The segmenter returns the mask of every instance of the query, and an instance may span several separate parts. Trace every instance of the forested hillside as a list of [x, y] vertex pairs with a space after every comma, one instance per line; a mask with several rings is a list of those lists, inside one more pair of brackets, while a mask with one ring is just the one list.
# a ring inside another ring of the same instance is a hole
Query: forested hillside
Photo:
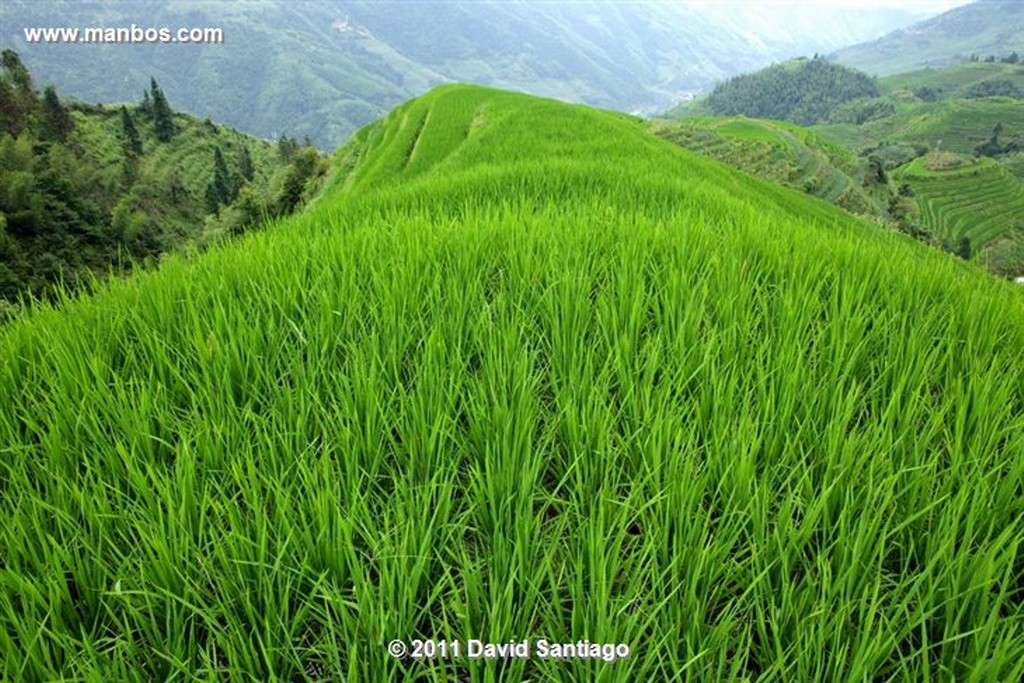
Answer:
[[307, 179], [323, 171], [319, 153], [287, 137], [275, 142], [255, 139], [211, 122], [175, 112], [156, 80], [151, 81], [140, 104], [101, 106], [63, 100], [51, 85], [38, 92], [32, 77], [13, 51], [4, 51], [0, 79], [0, 302], [12, 303], [22, 294], [44, 295], [59, 281], [74, 288], [112, 270], [118, 273], [157, 259], [162, 253], [189, 245], [202, 247], [226, 234], [238, 233], [268, 218], [289, 213], [301, 203]]
[[809, 59], [799, 59], [771, 66], [758, 72], [734, 77], [716, 86], [702, 103], [708, 113], [727, 116], [742, 115], [750, 117], [782, 120], [804, 125], [811, 124], [825, 119], [840, 105], [856, 98], [877, 96], [879, 92], [877, 83], [865, 74], [834, 64], [819, 56]]

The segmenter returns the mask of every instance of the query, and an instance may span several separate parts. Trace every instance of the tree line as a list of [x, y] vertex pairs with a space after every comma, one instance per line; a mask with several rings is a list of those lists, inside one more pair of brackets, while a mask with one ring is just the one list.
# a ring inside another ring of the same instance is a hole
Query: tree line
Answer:
[[713, 114], [727, 116], [741, 115], [750, 117], [782, 120], [804, 125], [810, 125], [827, 119], [842, 104], [859, 98], [879, 96], [879, 90], [876, 81], [864, 73], [832, 63], [816, 54], [813, 58], [773, 65], [755, 73], [733, 77], [715, 87], [706, 100], [705, 106]]
[[159, 84], [152, 78], [139, 103], [110, 107], [61, 100], [52, 84], [39, 91], [16, 52], [4, 49], [0, 59], [0, 320], [11, 311], [11, 304], [25, 295], [51, 297], [59, 283], [73, 290], [111, 272], [126, 272], [140, 265], [155, 263], [162, 253], [202, 241], [209, 234], [239, 234], [263, 222], [297, 210], [310, 193], [310, 181], [324, 173], [327, 165], [319, 151], [284, 136], [276, 144], [256, 140], [219, 125], [175, 112]]

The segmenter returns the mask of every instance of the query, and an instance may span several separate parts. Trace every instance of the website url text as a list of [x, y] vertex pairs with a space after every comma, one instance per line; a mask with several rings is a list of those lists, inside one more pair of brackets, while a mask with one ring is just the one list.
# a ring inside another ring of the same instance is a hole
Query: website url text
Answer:
[[84, 44], [96, 43], [107, 44], [173, 43], [206, 44], [224, 43], [224, 32], [222, 28], [182, 28], [175, 30], [164, 27], [141, 27], [133, 24], [129, 27], [89, 27], [85, 28], [71, 27], [28, 27], [24, 28], [25, 40], [30, 43], [51, 43]]

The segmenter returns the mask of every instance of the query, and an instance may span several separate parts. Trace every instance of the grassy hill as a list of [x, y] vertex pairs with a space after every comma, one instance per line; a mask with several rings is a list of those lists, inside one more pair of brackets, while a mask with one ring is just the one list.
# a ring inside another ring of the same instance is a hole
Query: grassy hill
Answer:
[[887, 187], [872, 193], [864, 183], [866, 163], [853, 154], [806, 128], [783, 122], [739, 117], [689, 117], [679, 120], [655, 120], [651, 129], [659, 136], [693, 151], [710, 156], [732, 166], [779, 184], [808, 193], [863, 217], [884, 220], [886, 212]]
[[[336, 157], [334, 182], [306, 213], [195, 259], [171, 258], [161, 268], [51, 310], [39, 309], [0, 332], [0, 548], [0, 647], [4, 677], [11, 680], [608, 680], [1019, 680], [1024, 673], [1021, 483], [1024, 472], [1024, 291], [959, 261], [855, 219], [825, 203], [748, 176], [659, 139], [631, 117], [478, 87], [450, 86], [408, 103], [363, 131]], [[543, 658], [539, 641], [626, 645], [630, 656], [614, 660]], [[429, 660], [389, 655], [415, 638], [461, 641], [461, 657]], [[471, 660], [466, 639], [506, 642], [526, 638], [530, 659]]]
[[829, 56], [839, 62], [881, 76], [903, 73], [934, 66], [944, 66], [968, 60], [972, 55], [1004, 57], [1015, 51], [1024, 55], [1024, 5], [1018, 2], [1007, 2], [1003, 0], [979, 0], [894, 32], [874, 41], [841, 49]]
[[1009, 98], [985, 98], [973, 100], [955, 99], [931, 103], [918, 101], [898, 103], [891, 115], [868, 121], [858, 126], [854, 123], [817, 125], [812, 128], [857, 150], [890, 141], [923, 145], [929, 149], [938, 149], [963, 154], [971, 154], [977, 145], [989, 139], [995, 126], [1000, 123], [1004, 126], [1002, 136], [1006, 139], [1024, 139], [1024, 100]]

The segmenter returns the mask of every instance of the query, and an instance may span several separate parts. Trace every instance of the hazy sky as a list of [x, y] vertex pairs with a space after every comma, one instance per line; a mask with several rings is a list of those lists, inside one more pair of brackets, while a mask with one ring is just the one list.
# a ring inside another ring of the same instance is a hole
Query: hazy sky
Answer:
[[[851, 6], [878, 6], [929, 12], [941, 12], [962, 5], [969, 4], [969, 0], [812, 0], [813, 4], [820, 5]], [[791, 4], [797, 4], [789, 0], [785, 0]]]
[[[866, 6], [889, 7], [924, 12], [941, 12], [957, 6], [969, 4], [971, 0], [754, 0], [761, 6], [774, 4], [792, 6], [803, 4], [818, 6], [826, 5], [848, 7], [862, 7]], [[751, 2], [753, 0], [683, 0], [691, 4], [711, 4], [715, 5], [742, 4]]]

